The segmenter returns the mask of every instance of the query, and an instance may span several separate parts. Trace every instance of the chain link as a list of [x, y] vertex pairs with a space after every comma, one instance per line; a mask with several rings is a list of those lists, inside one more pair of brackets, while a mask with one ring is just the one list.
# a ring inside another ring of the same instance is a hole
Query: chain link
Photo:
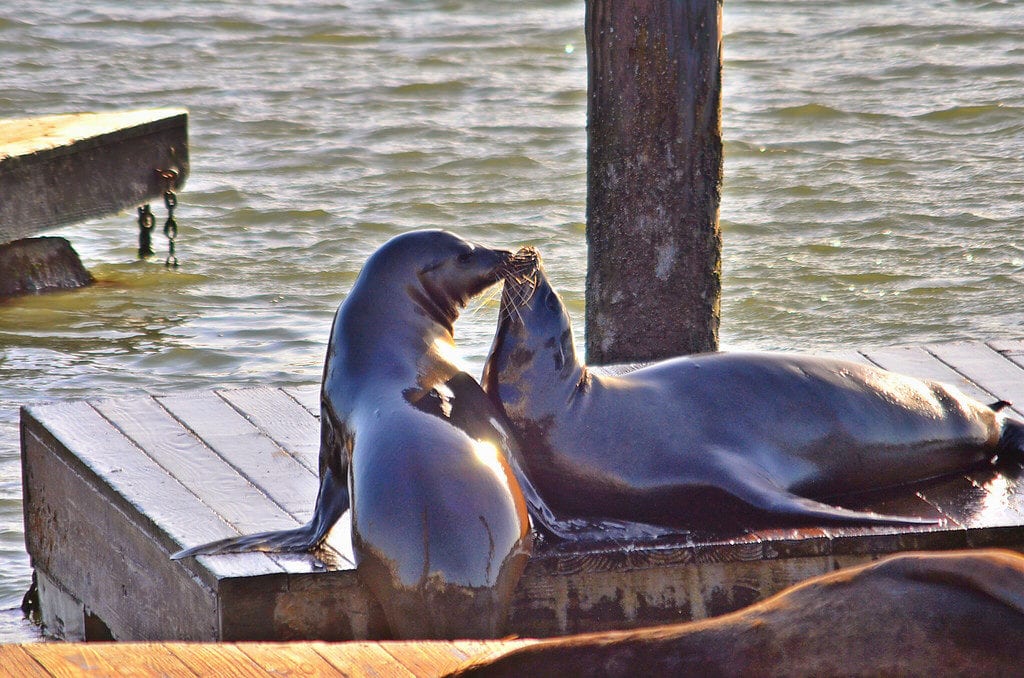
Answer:
[[178, 232], [178, 226], [174, 216], [174, 211], [178, 204], [177, 197], [173, 190], [177, 174], [175, 170], [164, 170], [159, 173], [166, 183], [166, 187], [163, 194], [165, 206], [168, 212], [168, 217], [164, 226], [164, 233], [168, 240], [168, 255], [164, 266], [177, 268], [179, 264], [175, 251], [175, 242]]
[[[164, 264], [168, 267], [179, 268], [179, 262], [175, 252], [175, 243], [178, 233], [178, 227], [174, 214], [175, 209], [179, 203], [174, 190], [179, 173], [175, 170], [166, 170], [156, 169], [157, 174], [164, 184], [163, 197], [164, 203], [168, 213], [168, 217], [164, 225], [164, 234], [168, 240], [168, 254]], [[152, 232], [156, 224], [156, 219], [148, 203], [138, 209], [139, 240], [138, 257], [142, 260], [155, 254], [152, 245]]]
[[152, 247], [152, 231], [156, 223], [155, 217], [151, 210], [150, 206], [148, 203], [138, 209], [139, 240], [138, 257], [141, 259], [154, 255], [154, 251]]

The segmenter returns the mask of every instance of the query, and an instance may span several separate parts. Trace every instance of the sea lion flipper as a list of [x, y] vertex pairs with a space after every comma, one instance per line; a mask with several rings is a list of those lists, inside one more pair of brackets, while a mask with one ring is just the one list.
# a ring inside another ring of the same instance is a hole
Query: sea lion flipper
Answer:
[[804, 523], [862, 525], [922, 525], [935, 524], [935, 520], [910, 516], [896, 516], [846, 509], [797, 495], [776, 484], [746, 456], [719, 450], [720, 454], [715, 456], [720, 460], [729, 460], [717, 469], [719, 478], [729, 478], [725, 488], [732, 495], [755, 508], [783, 519], [792, 519]]
[[1003, 421], [1002, 429], [998, 445], [998, 449], [1000, 453], [1008, 453], [1016, 458], [1024, 456], [1024, 422], [1008, 418]]
[[172, 561], [192, 556], [250, 552], [290, 553], [303, 553], [312, 551], [323, 542], [331, 528], [350, 506], [347, 479], [335, 479], [330, 467], [325, 467], [313, 516], [307, 524], [294, 529], [265, 532], [222, 539], [181, 550], [171, 555]]

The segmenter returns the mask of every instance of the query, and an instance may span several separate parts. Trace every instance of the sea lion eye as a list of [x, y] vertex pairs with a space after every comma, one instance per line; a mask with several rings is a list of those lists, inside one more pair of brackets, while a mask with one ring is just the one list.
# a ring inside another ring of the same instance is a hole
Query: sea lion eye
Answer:
[[469, 263], [472, 258], [473, 254], [472, 250], [467, 250], [460, 253], [457, 257], [457, 261], [461, 264], [465, 264]]
[[558, 311], [558, 298], [554, 291], [549, 291], [545, 298], [545, 304], [547, 308], [551, 311]]

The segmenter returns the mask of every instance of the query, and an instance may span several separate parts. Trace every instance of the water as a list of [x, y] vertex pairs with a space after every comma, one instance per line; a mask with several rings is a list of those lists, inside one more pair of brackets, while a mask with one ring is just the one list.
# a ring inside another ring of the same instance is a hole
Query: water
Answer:
[[[445, 227], [483, 243], [538, 246], [583, 335], [586, 68], [582, 1], [388, 0], [273, 2], [186, 0], [137, 8], [118, 1], [58, 3], [26, 0], [0, 9], [0, 117], [180, 105], [189, 108], [192, 174], [178, 206], [180, 270], [134, 261], [136, 232], [132, 213], [62, 229], [101, 283], [88, 290], [0, 304], [0, 642], [37, 639], [16, 608], [31, 576], [23, 542], [17, 420], [21, 403], [234, 385], [314, 383], [318, 380], [331, 316], [368, 253], [392, 234], [419, 227]], [[731, 0], [725, 6], [724, 128], [726, 159], [721, 219], [725, 240], [722, 339], [725, 346], [814, 350], [954, 339], [1024, 336], [1024, 161], [1024, 6], [1014, 2]], [[475, 309], [456, 326], [464, 357], [477, 368], [483, 364], [497, 312], [491, 302]]]

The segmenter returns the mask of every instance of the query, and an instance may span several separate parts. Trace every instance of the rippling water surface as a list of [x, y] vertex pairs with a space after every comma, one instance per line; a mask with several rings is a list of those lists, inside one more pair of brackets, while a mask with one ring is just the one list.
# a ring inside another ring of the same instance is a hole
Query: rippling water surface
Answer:
[[[234, 385], [314, 383], [319, 378], [330, 319], [368, 253], [390, 236], [415, 227], [444, 227], [489, 244], [538, 246], [583, 335], [586, 72], [582, 1], [397, 0], [240, 2], [188, 0], [133, 9], [127, 2], [22, 2], [0, 9], [0, 117], [182, 105], [189, 109], [192, 173], [178, 207], [180, 270], [134, 260], [136, 229], [131, 213], [62, 229], [100, 281], [93, 289], [0, 303], [0, 643], [37, 638], [16, 609], [31, 576], [23, 539], [17, 421], [19, 405], [29, 402]], [[1015, 2], [731, 0], [725, 5], [724, 127], [726, 159], [721, 218], [725, 242], [722, 341], [727, 346], [810, 350], [939, 340], [1024, 336], [1024, 6]], [[461, 348], [472, 365], [481, 366], [493, 332], [496, 306], [484, 302], [457, 325]]]

